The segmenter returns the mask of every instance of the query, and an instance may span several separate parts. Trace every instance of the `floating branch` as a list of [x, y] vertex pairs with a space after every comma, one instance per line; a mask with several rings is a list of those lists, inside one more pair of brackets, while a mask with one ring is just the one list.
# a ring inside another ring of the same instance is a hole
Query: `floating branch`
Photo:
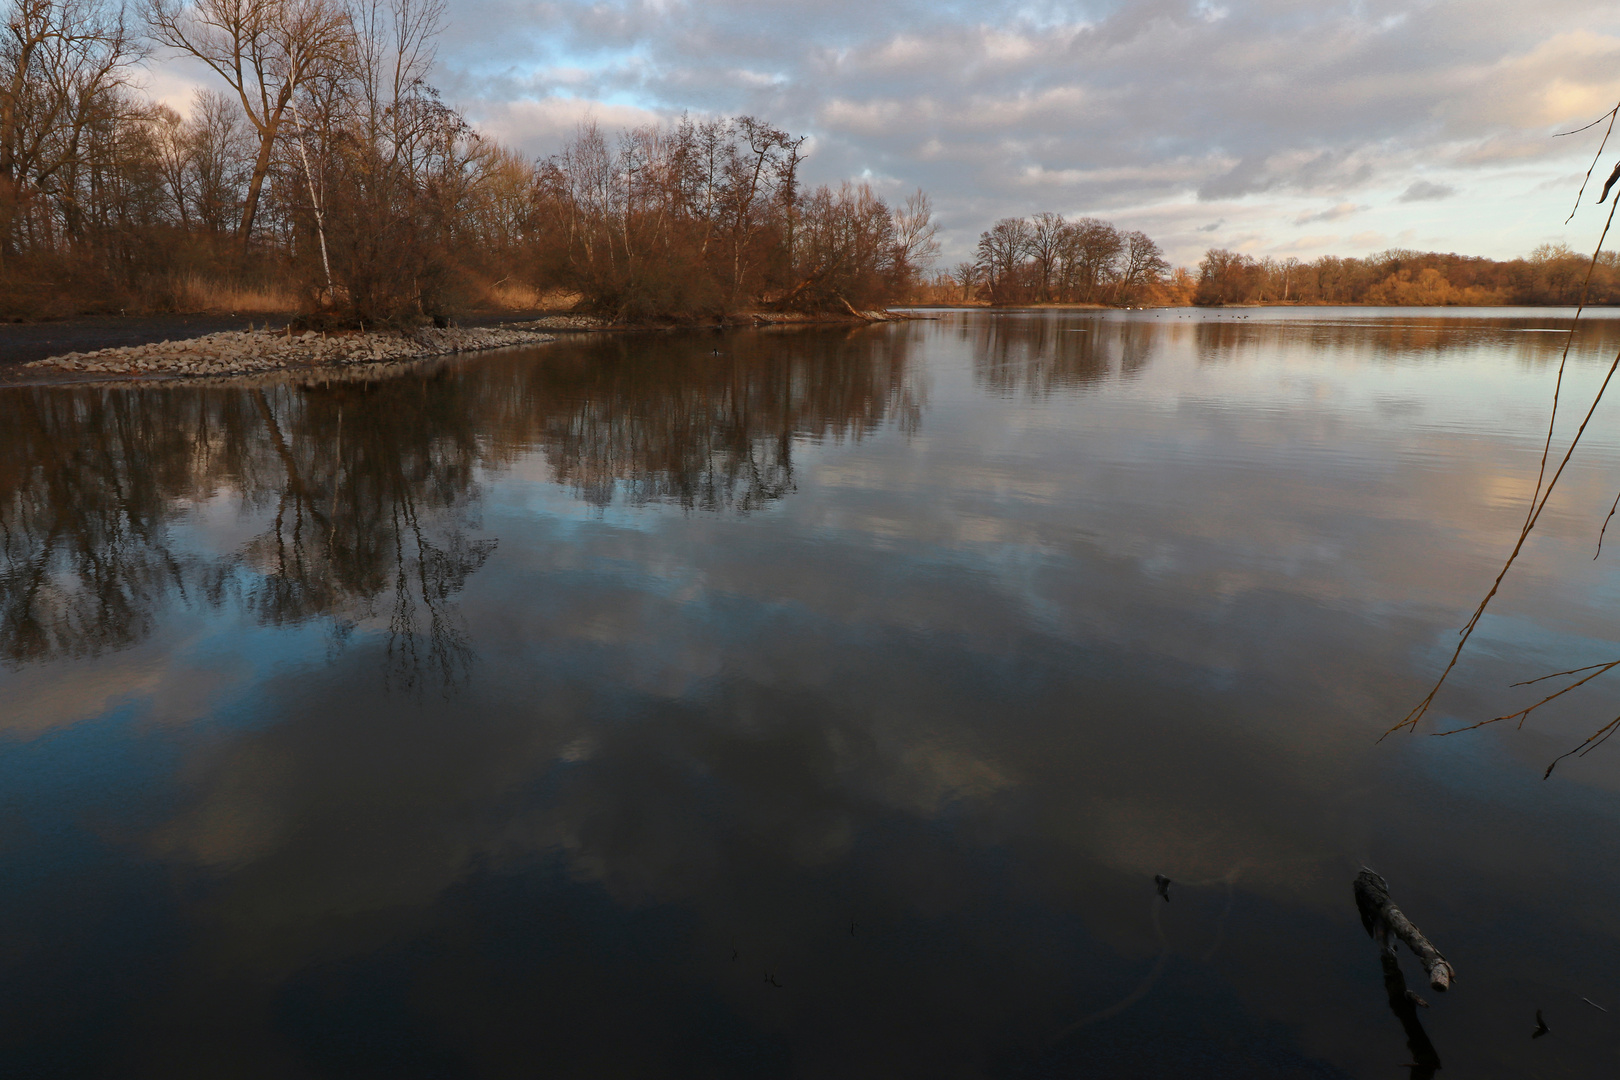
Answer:
[[1446, 992], [1456, 977], [1454, 968], [1434, 946], [1394, 903], [1390, 897], [1386, 880], [1369, 869], [1362, 869], [1355, 882], [1354, 892], [1363, 925], [1379, 945], [1382, 953], [1392, 962], [1395, 956], [1395, 945], [1391, 935], [1403, 942], [1418, 958], [1426, 971], [1431, 988], [1437, 992]]

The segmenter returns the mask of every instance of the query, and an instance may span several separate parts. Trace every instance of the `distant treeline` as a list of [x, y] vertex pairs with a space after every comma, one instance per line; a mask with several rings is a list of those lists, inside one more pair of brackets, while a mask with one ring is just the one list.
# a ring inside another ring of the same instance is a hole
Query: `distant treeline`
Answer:
[[1027, 218], [1004, 218], [980, 235], [974, 258], [931, 277], [915, 298], [931, 302], [986, 302], [994, 304], [1085, 303], [1120, 305], [1325, 304], [1408, 305], [1572, 305], [1580, 302], [1589, 267], [1588, 304], [1620, 304], [1620, 252], [1602, 252], [1593, 268], [1589, 257], [1560, 244], [1541, 245], [1527, 257], [1510, 260], [1394, 249], [1363, 258], [1324, 256], [1308, 262], [1295, 258], [1258, 258], [1224, 249], [1209, 249], [1194, 272], [1169, 266], [1156, 242], [1142, 232], [1124, 230], [1093, 217], [1069, 221], [1055, 213], [1040, 213]]
[[1027, 218], [1003, 218], [981, 234], [973, 259], [959, 263], [954, 271], [935, 276], [926, 298], [938, 301], [979, 299], [998, 304], [1069, 302], [1126, 305], [1186, 301], [1176, 293], [1177, 280], [1156, 242], [1140, 231], [1121, 231], [1111, 224], [1091, 217], [1069, 221], [1059, 214], [1044, 211]]
[[[1487, 258], [1394, 249], [1360, 259], [1324, 256], [1306, 263], [1298, 259], [1257, 259], [1222, 249], [1210, 249], [1200, 263], [1193, 301], [1198, 304], [1267, 303], [1406, 305], [1571, 305], [1579, 303], [1591, 260], [1559, 243], [1539, 246], [1526, 258], [1498, 261]], [[1604, 251], [1592, 271], [1585, 301], [1596, 304], [1620, 304], [1620, 254]]]
[[[6, 23], [0, 38], [0, 317], [36, 316], [99, 308], [301, 310], [341, 319], [378, 322], [440, 317], [473, 304], [530, 305], [547, 289], [578, 295], [587, 309], [618, 318], [718, 316], [760, 304], [805, 310], [870, 306], [907, 291], [936, 249], [928, 199], [920, 192], [896, 209], [862, 185], [804, 190], [798, 178], [803, 140], [748, 117], [639, 129], [611, 139], [589, 124], [561, 155], [533, 162], [481, 135], [426, 82], [444, 12], [443, 0], [144, 0], [136, 27], [115, 0], [0, 0]], [[214, 71], [218, 88], [197, 93], [188, 118], [149, 98], [136, 85], [141, 66], [154, 51], [195, 57]]]

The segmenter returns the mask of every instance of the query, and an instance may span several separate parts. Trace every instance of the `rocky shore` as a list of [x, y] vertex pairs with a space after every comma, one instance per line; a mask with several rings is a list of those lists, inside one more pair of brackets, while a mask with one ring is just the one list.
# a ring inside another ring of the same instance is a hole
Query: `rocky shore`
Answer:
[[323, 367], [408, 360], [505, 347], [540, 344], [555, 340], [553, 336], [535, 329], [479, 328], [424, 328], [412, 332], [282, 333], [266, 330], [223, 332], [193, 339], [69, 353], [36, 361], [23, 366], [92, 375], [214, 376], [264, 372], [293, 367]]

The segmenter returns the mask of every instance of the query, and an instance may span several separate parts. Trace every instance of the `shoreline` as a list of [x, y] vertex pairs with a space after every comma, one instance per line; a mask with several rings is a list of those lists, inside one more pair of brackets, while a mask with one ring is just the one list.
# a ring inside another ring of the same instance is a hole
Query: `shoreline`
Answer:
[[[1534, 310], [1575, 309], [1577, 304], [1503, 304], [1481, 305], [1459, 304], [1384, 304], [1338, 301], [1271, 301], [1222, 304], [1147, 304], [1139, 306], [1044, 302], [995, 304], [968, 301], [896, 304], [902, 310], [932, 310], [1033, 311], [1066, 310], [1127, 311], [1138, 310], [1194, 310], [1213, 311], [1264, 308], [1373, 308], [1389, 310]], [[1620, 304], [1584, 304], [1586, 310], [1620, 310]]]
[[[68, 353], [20, 364], [12, 371], [67, 376], [42, 382], [100, 381], [104, 378], [150, 382], [192, 378], [252, 375], [284, 370], [315, 372], [361, 364], [408, 362], [475, 351], [550, 343], [556, 336], [534, 330], [495, 328], [425, 328], [410, 332], [349, 332], [338, 334], [265, 330], [225, 331], [192, 338]], [[8, 379], [12, 386], [23, 380]]]
[[[478, 327], [422, 328], [412, 331], [348, 331], [334, 332], [258, 329], [232, 330], [79, 351], [67, 351], [32, 360], [0, 363], [0, 385], [61, 384], [90, 382], [150, 385], [178, 380], [223, 379], [288, 371], [315, 376], [361, 365], [385, 365], [394, 370], [434, 358], [496, 349], [550, 344], [558, 333], [640, 332], [868, 324], [919, 318], [886, 310], [838, 315], [804, 315], [796, 313], [749, 313], [723, 324], [611, 324], [592, 316], [556, 313]], [[104, 322], [89, 329], [92, 341], [110, 332]], [[6, 329], [0, 325], [0, 342]]]

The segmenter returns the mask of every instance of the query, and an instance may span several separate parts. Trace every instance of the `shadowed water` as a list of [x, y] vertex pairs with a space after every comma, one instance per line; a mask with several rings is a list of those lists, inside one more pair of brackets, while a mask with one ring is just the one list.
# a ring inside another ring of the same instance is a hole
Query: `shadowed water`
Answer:
[[[1620, 1064], [1618, 748], [1544, 767], [1620, 710], [1620, 689], [1595, 682], [1560, 710], [1459, 736], [1376, 738], [1420, 698], [1515, 537], [1535, 482], [1567, 311], [1296, 310], [942, 314], [932, 321], [852, 329], [582, 338], [371, 378], [152, 387], [8, 387], [0, 401], [0, 1074], [26, 1076], [1392, 1077], [1413, 1075], [1413, 1015], [1447, 1074], [1472, 1077], [1600, 1075]], [[1618, 656], [1614, 558], [1591, 558], [1620, 474], [1620, 416], [1606, 408], [1436, 711], [1437, 730], [1493, 716], [1541, 696], [1510, 683]], [[1350, 892], [1367, 864], [1460, 973], [1429, 1010], [1396, 1010]], [[1620, 322], [1599, 314], [1577, 334], [1564, 401], [1589, 398], [1620, 345]]]

